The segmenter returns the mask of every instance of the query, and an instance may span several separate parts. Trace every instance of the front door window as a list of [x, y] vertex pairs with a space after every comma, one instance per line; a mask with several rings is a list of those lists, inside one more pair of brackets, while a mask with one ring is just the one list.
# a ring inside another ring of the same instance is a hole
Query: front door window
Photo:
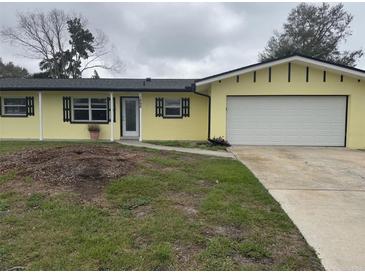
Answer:
[[139, 135], [139, 99], [137, 98], [122, 98], [122, 136], [125, 137], [138, 137]]
[[137, 126], [136, 128], [137, 123], [136, 118], [136, 112], [137, 108], [135, 100], [126, 100], [125, 104], [126, 112], [126, 131], [136, 131]]

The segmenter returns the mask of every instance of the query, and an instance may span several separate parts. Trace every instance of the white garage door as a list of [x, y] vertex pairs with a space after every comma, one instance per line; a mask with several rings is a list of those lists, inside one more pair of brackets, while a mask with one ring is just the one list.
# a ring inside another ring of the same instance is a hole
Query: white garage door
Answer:
[[346, 96], [251, 96], [233, 97], [227, 97], [227, 139], [232, 144], [255, 145], [295, 145], [318, 146], [344, 146], [345, 142], [346, 112]]

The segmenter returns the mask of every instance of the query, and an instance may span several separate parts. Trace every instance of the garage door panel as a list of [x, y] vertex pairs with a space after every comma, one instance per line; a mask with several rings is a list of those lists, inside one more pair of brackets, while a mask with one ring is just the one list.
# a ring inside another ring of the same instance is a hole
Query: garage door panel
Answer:
[[345, 141], [346, 111], [346, 96], [340, 96], [243, 96], [241, 97], [228, 97], [227, 102], [227, 139], [232, 144], [259, 145], [297, 145], [320, 146], [343, 146]]

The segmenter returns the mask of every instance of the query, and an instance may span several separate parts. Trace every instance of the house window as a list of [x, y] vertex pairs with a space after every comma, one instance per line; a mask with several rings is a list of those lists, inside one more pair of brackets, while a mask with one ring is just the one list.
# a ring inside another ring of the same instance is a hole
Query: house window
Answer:
[[4, 98], [3, 101], [3, 115], [6, 116], [6, 115], [11, 116], [26, 116], [27, 114], [27, 107], [26, 98], [24, 97], [22, 98]]
[[73, 121], [78, 122], [107, 122], [107, 116], [108, 112], [107, 103], [107, 98], [73, 98]]
[[164, 117], [181, 117], [182, 115], [181, 99], [164, 99]]

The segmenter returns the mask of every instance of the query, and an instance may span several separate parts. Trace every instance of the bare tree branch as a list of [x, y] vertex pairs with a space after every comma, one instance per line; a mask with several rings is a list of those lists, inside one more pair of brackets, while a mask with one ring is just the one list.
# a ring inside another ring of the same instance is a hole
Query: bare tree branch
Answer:
[[[66, 14], [63, 10], [54, 9], [46, 13], [41, 12], [17, 13], [17, 23], [16, 27], [3, 27], [0, 31], [0, 36], [2, 40], [18, 46], [22, 47], [26, 53], [25, 56], [32, 59], [40, 59], [43, 64], [47, 63], [47, 69], [54, 67], [51, 77], [59, 78], [61, 74], [65, 76], [65, 72], [58, 71], [63, 69], [62, 62], [63, 54], [71, 51], [71, 47], [68, 41], [70, 41], [70, 35], [68, 29], [68, 21], [72, 18], [79, 18], [85, 29], [87, 29], [88, 20], [81, 15], [76, 15]], [[123, 66], [120, 59], [113, 57], [111, 62], [107, 65], [108, 56], [112, 55], [112, 48], [109, 44], [108, 37], [100, 30], [97, 29], [93, 31], [94, 40], [92, 44], [94, 50], [89, 55], [87, 59], [80, 60], [80, 56], [76, 57], [76, 61], [81, 61], [82, 65], [81, 72], [94, 68], [100, 68], [110, 70], [119, 71]]]

